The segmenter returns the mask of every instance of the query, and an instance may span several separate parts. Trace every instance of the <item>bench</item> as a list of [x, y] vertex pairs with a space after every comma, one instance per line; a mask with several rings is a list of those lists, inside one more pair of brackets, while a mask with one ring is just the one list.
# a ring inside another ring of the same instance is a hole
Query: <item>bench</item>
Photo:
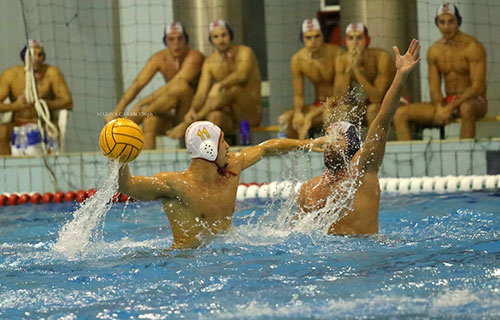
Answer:
[[[439, 129], [439, 135], [441, 140], [445, 140], [445, 129], [446, 125], [421, 125], [417, 127], [417, 132], [422, 132], [424, 128], [425, 129]], [[476, 124], [485, 122], [487, 123], [496, 122], [500, 122], [500, 115], [487, 115], [484, 117], [476, 120]], [[460, 118], [456, 118], [449, 124], [453, 124], [453, 123], [457, 124], [461, 123], [461, 119]]]

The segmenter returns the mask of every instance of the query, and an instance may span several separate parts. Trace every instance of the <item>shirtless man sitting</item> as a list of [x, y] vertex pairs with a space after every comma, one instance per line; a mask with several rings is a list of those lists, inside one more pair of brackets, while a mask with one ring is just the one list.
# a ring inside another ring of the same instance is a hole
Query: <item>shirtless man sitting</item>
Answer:
[[[325, 43], [323, 37], [318, 19], [305, 19], [301, 27], [301, 39], [305, 45], [302, 49], [292, 56], [291, 63], [294, 97], [294, 105], [293, 110], [288, 110], [278, 118], [278, 122], [281, 126], [285, 125], [287, 129], [287, 137], [292, 138], [298, 137], [302, 139], [306, 137], [311, 127], [321, 128], [323, 124], [323, 116], [324, 108], [323, 104], [327, 98], [332, 96], [335, 72], [335, 60], [343, 51], [339, 46]], [[304, 97], [304, 78], [310, 80], [314, 86], [316, 100], [310, 105], [306, 105]]]
[[[18, 65], [4, 71], [0, 78], [0, 113], [9, 112], [13, 112], [11, 121], [0, 125], [0, 154], [5, 155], [11, 155], [10, 142], [14, 127], [30, 123], [37, 123], [38, 115], [33, 103], [28, 103], [25, 96], [25, 65]], [[51, 112], [51, 121], [57, 124], [57, 120], [53, 111], [64, 109], [71, 110], [73, 106], [71, 95], [61, 71], [55, 66], [45, 63], [45, 59], [46, 55], [43, 47], [39, 41], [35, 40], [30, 40], [28, 46], [33, 49], [33, 67], [37, 88], [38, 96], [46, 102], [48, 107]], [[27, 46], [21, 51], [21, 58], [24, 63]], [[11, 103], [6, 103], [2, 102], [8, 97]]]
[[225, 231], [230, 227], [234, 212], [237, 190], [241, 171], [251, 166], [264, 157], [282, 154], [298, 148], [319, 148], [326, 141], [322, 138], [312, 140], [275, 139], [264, 142], [259, 145], [246, 148], [238, 152], [228, 153], [228, 145], [224, 138], [224, 134], [219, 127], [209, 121], [198, 121], [190, 125], [185, 134], [186, 147], [190, 154], [191, 162], [190, 167], [182, 172], [162, 172], [150, 177], [140, 176], [131, 176], [127, 164], [120, 169], [119, 182], [119, 191], [141, 201], [161, 200], [171, 226], [174, 241], [171, 247], [175, 249], [182, 248], [195, 248], [205, 243], [214, 235]]
[[[453, 4], [445, 3], [438, 8], [435, 21], [443, 37], [432, 45], [427, 51], [429, 88], [430, 88], [431, 103], [416, 103], [400, 108], [396, 113], [394, 123], [398, 140], [411, 140], [410, 123], [414, 123], [430, 125], [448, 125], [454, 117], [461, 117], [461, 138], [475, 138], [475, 121], [485, 116], [487, 112], [486, 89], [486, 53], [483, 45], [470, 35], [462, 33], [459, 29], [462, 19], [457, 8]], [[441, 78], [444, 78], [446, 98], [443, 97], [441, 90]]]
[[[380, 197], [380, 189], [378, 177], [378, 171], [384, 156], [388, 130], [400, 99], [404, 83], [410, 71], [414, 69], [420, 58], [418, 54], [420, 46], [417, 40], [413, 40], [405, 56], [400, 56], [397, 47], [393, 47], [396, 57], [396, 73], [393, 81], [383, 100], [380, 110], [370, 126], [365, 140], [360, 149], [360, 138], [355, 126], [346, 122], [335, 122], [327, 129], [327, 140], [329, 140], [324, 153], [324, 160], [326, 168], [323, 175], [313, 178], [305, 183], [302, 187], [298, 201], [299, 209], [298, 219], [302, 219], [311, 214], [317, 219], [323, 218], [330, 223], [325, 225], [329, 233], [338, 234], [372, 234], [378, 232], [378, 213]], [[327, 210], [326, 216], [320, 217], [315, 216], [322, 210]]]
[[395, 71], [392, 60], [388, 52], [379, 48], [369, 48], [370, 40], [368, 33], [368, 29], [361, 23], [352, 23], [347, 26], [344, 41], [348, 51], [336, 58], [335, 67], [336, 72], [333, 92], [334, 96], [334, 107], [332, 108], [329, 123], [343, 119], [345, 119], [353, 123], [359, 123], [366, 119], [368, 126], [370, 126], [378, 112], [380, 105], [394, 75]]
[[171, 128], [183, 121], [185, 115], [192, 101], [197, 80], [200, 74], [204, 58], [201, 52], [188, 46], [188, 35], [180, 22], [174, 22], [166, 26], [163, 41], [166, 48], [153, 54], [132, 84], [127, 90], [114, 110], [105, 117], [106, 123], [122, 115], [129, 103], [133, 101], [142, 89], [150, 82], [157, 72], [161, 73], [167, 83], [150, 95], [136, 103], [127, 116], [138, 124], [143, 123], [144, 135], [144, 149], [154, 149], [156, 145], [156, 135], [165, 134], [166, 130]]
[[262, 118], [261, 79], [259, 68], [255, 55], [250, 47], [230, 44], [233, 37], [232, 30], [224, 20], [217, 20], [209, 24], [210, 42], [217, 51], [207, 57], [203, 65], [202, 72], [197, 90], [189, 111], [185, 117], [185, 121], [167, 133], [172, 138], [179, 138], [183, 136], [186, 129], [193, 121], [204, 119], [213, 122], [225, 131], [232, 131], [240, 127], [240, 121], [247, 120], [250, 126], [258, 126]]

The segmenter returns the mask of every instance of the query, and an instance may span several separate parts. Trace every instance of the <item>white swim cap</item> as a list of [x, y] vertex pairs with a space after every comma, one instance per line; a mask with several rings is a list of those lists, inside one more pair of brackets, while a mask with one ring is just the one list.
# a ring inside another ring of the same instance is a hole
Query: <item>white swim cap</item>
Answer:
[[348, 148], [347, 152], [349, 157], [352, 158], [357, 151], [359, 150], [360, 146], [360, 139], [358, 131], [355, 125], [344, 121], [335, 122], [328, 127], [328, 130], [332, 130], [331, 134], [335, 136], [340, 134], [346, 137], [348, 144]]
[[302, 24], [302, 33], [313, 30], [317, 30], [321, 31], [320, 25], [318, 20], [315, 18], [311, 19], [305, 19]]
[[189, 152], [192, 159], [197, 158], [201, 158], [210, 161], [215, 161], [218, 155], [218, 151], [222, 134], [222, 130], [216, 125], [208, 121], [198, 121], [191, 124], [187, 129], [185, 135], [185, 139], [186, 147]]
[[211, 33], [214, 29], [216, 27], [223, 27], [227, 29], [227, 25], [226, 21], [222, 19], [219, 19], [214, 21], [209, 24], [209, 32]]
[[166, 25], [165, 30], [165, 34], [167, 35], [173, 32], [175, 32], [184, 33], [184, 29], [181, 23], [179, 22], [174, 22], [170, 24], [168, 24]]
[[[366, 28], [363, 23], [350, 23], [346, 28], [345, 32], [346, 34], [352, 31], [359, 31], [363, 33], [365, 33], [365, 30]], [[366, 32], [367, 34], [367, 31]]]

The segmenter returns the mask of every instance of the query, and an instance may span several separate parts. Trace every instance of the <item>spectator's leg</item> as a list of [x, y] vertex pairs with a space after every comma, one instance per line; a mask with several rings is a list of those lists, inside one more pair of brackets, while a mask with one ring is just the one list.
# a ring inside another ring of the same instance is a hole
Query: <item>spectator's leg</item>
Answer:
[[224, 110], [218, 110], [210, 112], [206, 115], [206, 119], [211, 122], [215, 124], [221, 128], [227, 134], [231, 131], [235, 130], [237, 125], [239, 125], [234, 123], [233, 118], [229, 113]]
[[432, 125], [433, 123], [436, 107], [429, 103], [414, 103], [408, 105], [399, 107], [396, 111], [394, 118], [394, 125], [396, 134], [398, 141], [411, 140], [410, 122], [421, 124]]
[[174, 123], [173, 116], [166, 114], [168, 115], [163, 115], [151, 116], [144, 118], [143, 124], [144, 138], [144, 149], [147, 150], [156, 149], [156, 135], [164, 135], [167, 130], [173, 127]]
[[292, 138], [296, 139], [298, 137], [297, 132], [293, 127], [293, 122], [294, 110], [292, 109], [287, 111], [279, 116], [277, 122], [278, 122], [278, 126], [285, 125], [286, 127], [286, 134], [287, 138]]
[[11, 153], [10, 142], [12, 135], [14, 124], [10, 122], [6, 123], [0, 124], [0, 155], [10, 155]]
[[378, 113], [380, 109], [380, 105], [378, 104], [373, 104], [375, 103], [368, 105], [366, 112], [366, 118], [368, 126], [369, 128], [371, 125], [371, 124], [375, 118]]
[[487, 107], [485, 103], [481, 100], [477, 98], [473, 98], [466, 101], [461, 104], [459, 108], [461, 120], [461, 132], [460, 137], [463, 139], [470, 139], [475, 137], [475, 120], [485, 116], [487, 112]]

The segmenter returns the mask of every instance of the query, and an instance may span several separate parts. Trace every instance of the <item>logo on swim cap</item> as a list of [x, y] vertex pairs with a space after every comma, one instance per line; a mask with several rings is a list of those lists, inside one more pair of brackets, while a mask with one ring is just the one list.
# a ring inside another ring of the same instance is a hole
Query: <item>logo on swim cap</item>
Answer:
[[353, 124], [343, 121], [335, 122], [328, 127], [328, 131], [331, 130], [332, 135], [342, 135], [347, 138], [348, 146], [347, 154], [351, 159], [360, 148], [360, 141], [359, 134], [357, 128]]
[[185, 139], [186, 147], [192, 159], [201, 158], [210, 161], [214, 161], [217, 159], [221, 135], [222, 137], [222, 131], [218, 126], [208, 121], [196, 121], [187, 128], [185, 135]]
[[450, 14], [455, 16], [457, 20], [457, 23], [460, 27], [462, 19], [462, 18], [457, 7], [452, 3], [447, 2], [439, 6], [437, 11], [436, 13], [435, 22], [437, 26], [437, 18], [442, 15], [445, 14]]
[[320, 25], [318, 20], [315, 18], [311, 19], [305, 19], [302, 24], [302, 33], [313, 30], [317, 30], [321, 31]]
[[165, 34], [169, 34], [173, 32], [185, 33], [182, 25], [180, 22], [173, 22], [173, 23], [166, 25], [165, 30]]

